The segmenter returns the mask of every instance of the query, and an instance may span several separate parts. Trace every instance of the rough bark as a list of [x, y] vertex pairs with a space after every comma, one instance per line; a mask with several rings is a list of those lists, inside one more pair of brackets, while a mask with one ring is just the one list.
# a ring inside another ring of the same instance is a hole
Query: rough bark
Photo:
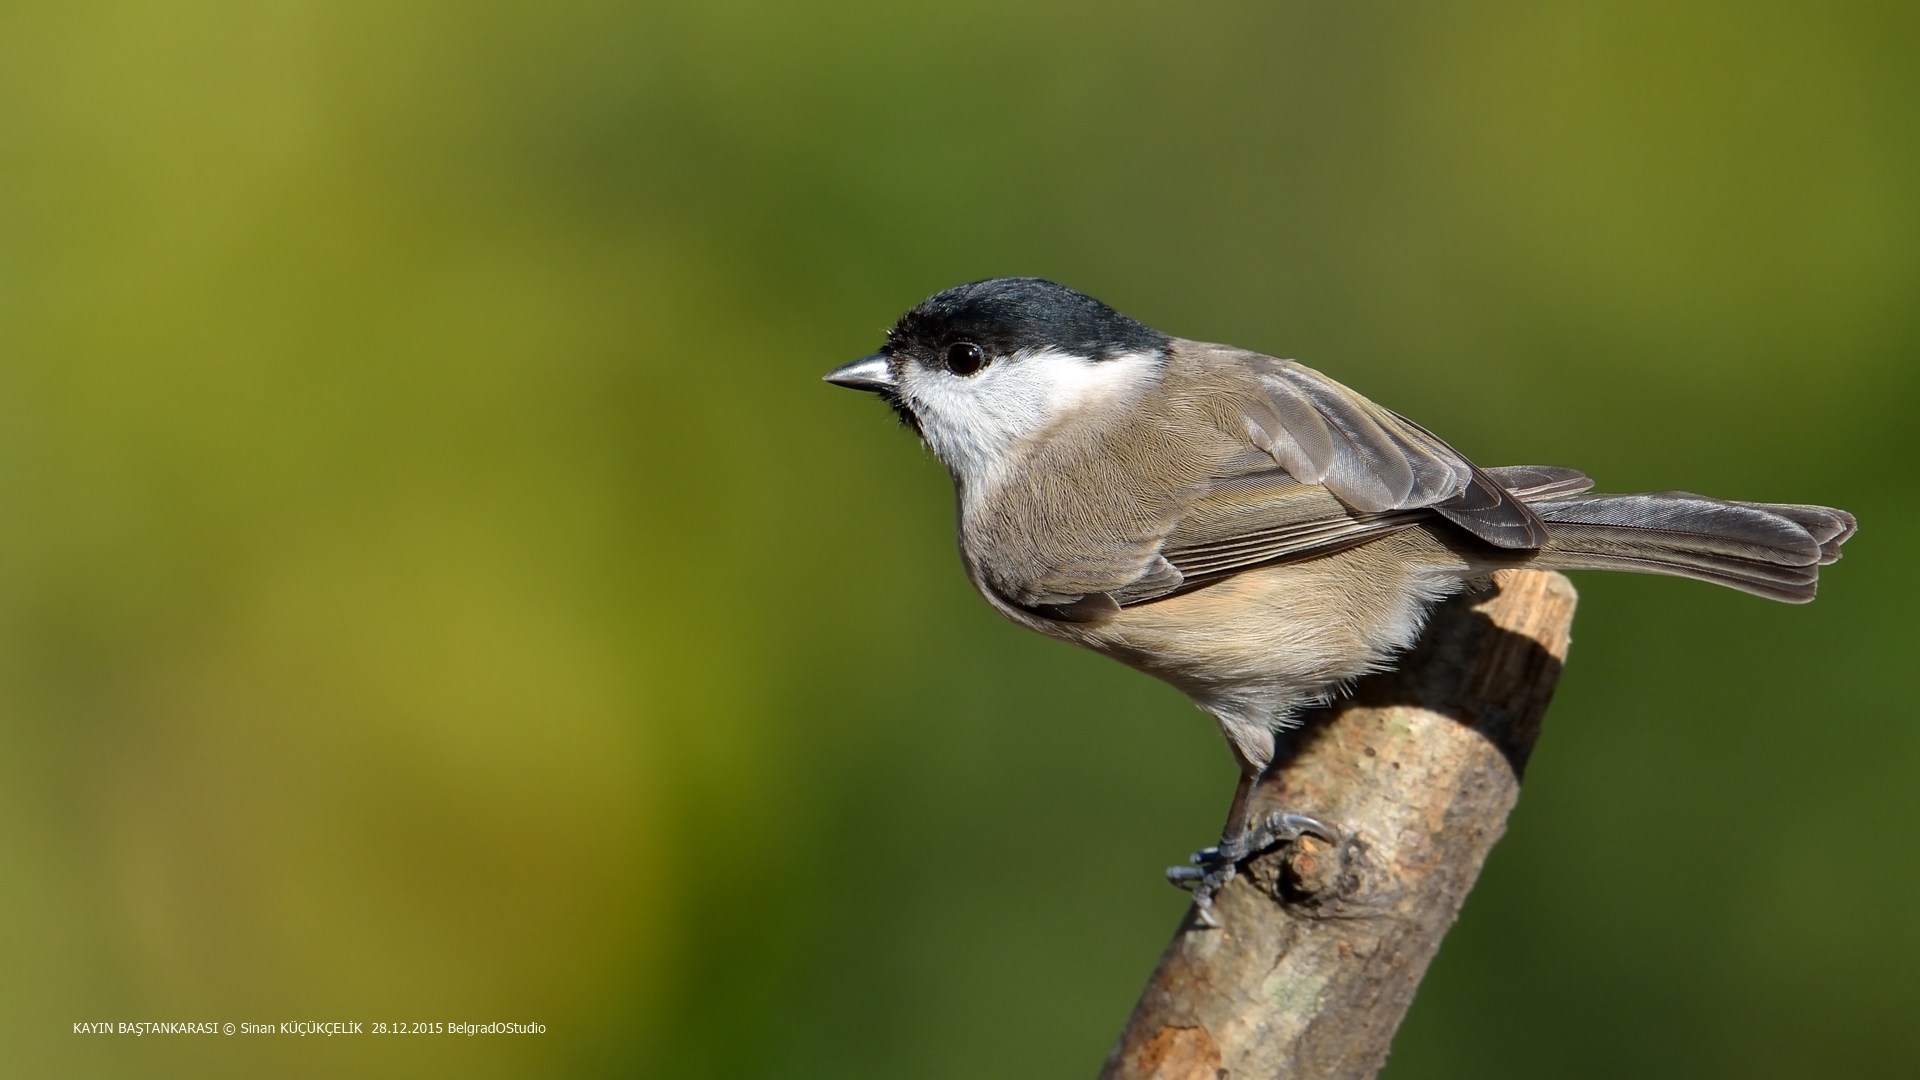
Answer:
[[1384, 1065], [1393, 1035], [1515, 803], [1521, 777], [1566, 656], [1577, 593], [1562, 575], [1538, 570], [1496, 573], [1494, 591], [1456, 598], [1437, 610], [1417, 648], [1394, 671], [1363, 680], [1351, 697], [1315, 714], [1285, 738], [1275, 765], [1254, 793], [1258, 813], [1284, 809], [1313, 816], [1341, 834], [1337, 846], [1308, 837], [1255, 859], [1214, 900], [1219, 929], [1202, 928], [1191, 910], [1168, 947], [1101, 1074], [1104, 1080], [1245, 1080], [1258, 1077], [1370, 1078]]

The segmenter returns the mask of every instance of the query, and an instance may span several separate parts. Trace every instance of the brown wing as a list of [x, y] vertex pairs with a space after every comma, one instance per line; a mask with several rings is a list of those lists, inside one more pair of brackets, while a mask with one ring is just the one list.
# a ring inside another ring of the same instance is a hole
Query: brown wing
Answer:
[[1294, 362], [1241, 353], [1253, 372], [1260, 392], [1249, 396], [1241, 408], [1249, 439], [1296, 479], [1307, 484], [1321, 484], [1350, 508], [1363, 513], [1429, 507], [1490, 543], [1507, 548], [1534, 548], [1546, 543], [1546, 531], [1539, 519], [1497, 481], [1423, 427], [1380, 406], [1314, 370]]
[[1546, 527], [1511, 489], [1520, 488], [1535, 499], [1591, 486], [1576, 471], [1546, 467], [1482, 470], [1429, 431], [1301, 364], [1241, 351], [1205, 346], [1207, 363], [1242, 363], [1252, 372], [1254, 391], [1240, 394], [1238, 417], [1250, 449], [1221, 463], [1204, 494], [1190, 504], [1165, 538], [1153, 573], [1110, 595], [1118, 605], [1139, 603], [1254, 566], [1320, 554], [1376, 539], [1438, 513], [1495, 546], [1530, 549], [1546, 543]]
[[1424, 509], [1357, 511], [1337, 498], [1323, 485], [1301, 483], [1279, 469], [1232, 480], [1215, 492], [1195, 502], [1167, 538], [1161, 556], [1181, 574], [1183, 584], [1220, 576], [1256, 565], [1322, 553], [1363, 542], [1407, 527], [1430, 513]]
[[[1432, 507], [1360, 512], [1334, 496], [1326, 486], [1299, 483], [1284, 470], [1267, 469], [1220, 482], [1212, 493], [1196, 502], [1169, 536], [1162, 550], [1163, 561], [1180, 573], [1183, 586], [1264, 563], [1319, 554], [1371, 540], [1414, 523], [1433, 512]], [[1486, 474], [1517, 498], [1533, 500], [1577, 494], [1590, 488], [1593, 482], [1576, 470], [1555, 467], [1518, 466], [1487, 469]], [[1165, 595], [1164, 573], [1147, 588], [1129, 587], [1131, 596]], [[1129, 596], [1115, 595], [1121, 604], [1129, 602]]]
[[[1546, 527], [1498, 477], [1480, 469], [1432, 433], [1301, 364], [1225, 347], [1183, 342], [1175, 344], [1204, 376], [1195, 376], [1191, 390], [1205, 399], [1239, 449], [1213, 457], [1199, 486], [1183, 494], [1155, 554], [1150, 546], [1135, 555], [1128, 583], [1096, 593], [1051, 588], [1034, 609], [1060, 619], [1100, 619], [1124, 605], [1145, 602], [1252, 566], [1321, 553], [1365, 542], [1440, 514], [1495, 546], [1530, 549], [1546, 543]], [[1561, 489], [1579, 475], [1568, 470], [1547, 470], [1539, 476], [1515, 472], [1513, 480]]]

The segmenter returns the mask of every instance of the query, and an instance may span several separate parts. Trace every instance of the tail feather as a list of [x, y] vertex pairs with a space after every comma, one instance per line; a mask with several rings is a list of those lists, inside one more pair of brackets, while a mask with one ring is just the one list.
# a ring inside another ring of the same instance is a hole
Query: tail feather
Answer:
[[1569, 569], [1608, 569], [1682, 576], [1721, 584], [1769, 598], [1798, 603], [1814, 599], [1819, 567], [1839, 559], [1841, 545], [1856, 531], [1855, 519], [1843, 511], [1813, 505], [1748, 503], [1714, 499], [1685, 492], [1563, 497], [1556, 491], [1550, 497], [1527, 503], [1548, 526], [1549, 539], [1532, 561], [1535, 566]]
[[1826, 565], [1838, 560], [1841, 556], [1840, 547], [1857, 531], [1857, 523], [1853, 515], [1836, 509], [1810, 504], [1776, 504], [1742, 503], [1740, 505], [1769, 512], [1784, 517], [1806, 529], [1820, 547], [1820, 565]]
[[1484, 469], [1485, 473], [1504, 487], [1515, 497], [1529, 504], [1549, 499], [1583, 494], [1594, 486], [1594, 482], [1582, 472], [1571, 468], [1548, 466], [1507, 466]]

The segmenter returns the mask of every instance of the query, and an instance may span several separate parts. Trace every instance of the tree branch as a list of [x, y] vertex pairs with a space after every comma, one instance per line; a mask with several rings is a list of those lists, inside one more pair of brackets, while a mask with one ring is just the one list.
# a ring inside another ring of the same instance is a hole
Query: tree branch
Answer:
[[1201, 928], [1191, 910], [1164, 954], [1101, 1074], [1104, 1080], [1214, 1080], [1259, 1077], [1363, 1078], [1378, 1072], [1421, 979], [1504, 826], [1566, 655], [1577, 593], [1562, 575], [1544, 571], [1501, 571], [1493, 591], [1455, 598], [1437, 609], [1420, 643], [1396, 670], [1363, 680], [1350, 698], [1309, 716], [1301, 728], [1284, 735], [1276, 762], [1254, 794], [1259, 815], [1278, 808], [1308, 814], [1334, 827], [1344, 839], [1336, 847], [1309, 836], [1253, 860], [1214, 901], [1221, 929]]

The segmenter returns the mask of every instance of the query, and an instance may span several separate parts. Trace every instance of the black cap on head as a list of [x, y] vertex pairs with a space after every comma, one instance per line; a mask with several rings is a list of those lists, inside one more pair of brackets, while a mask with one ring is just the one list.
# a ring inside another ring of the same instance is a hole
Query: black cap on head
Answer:
[[1002, 357], [1024, 348], [1050, 348], [1102, 360], [1125, 354], [1162, 352], [1170, 338], [1086, 295], [1040, 278], [995, 278], [955, 287], [929, 298], [903, 316], [888, 336], [888, 352], [920, 349], [932, 355], [953, 341], [971, 341]]

